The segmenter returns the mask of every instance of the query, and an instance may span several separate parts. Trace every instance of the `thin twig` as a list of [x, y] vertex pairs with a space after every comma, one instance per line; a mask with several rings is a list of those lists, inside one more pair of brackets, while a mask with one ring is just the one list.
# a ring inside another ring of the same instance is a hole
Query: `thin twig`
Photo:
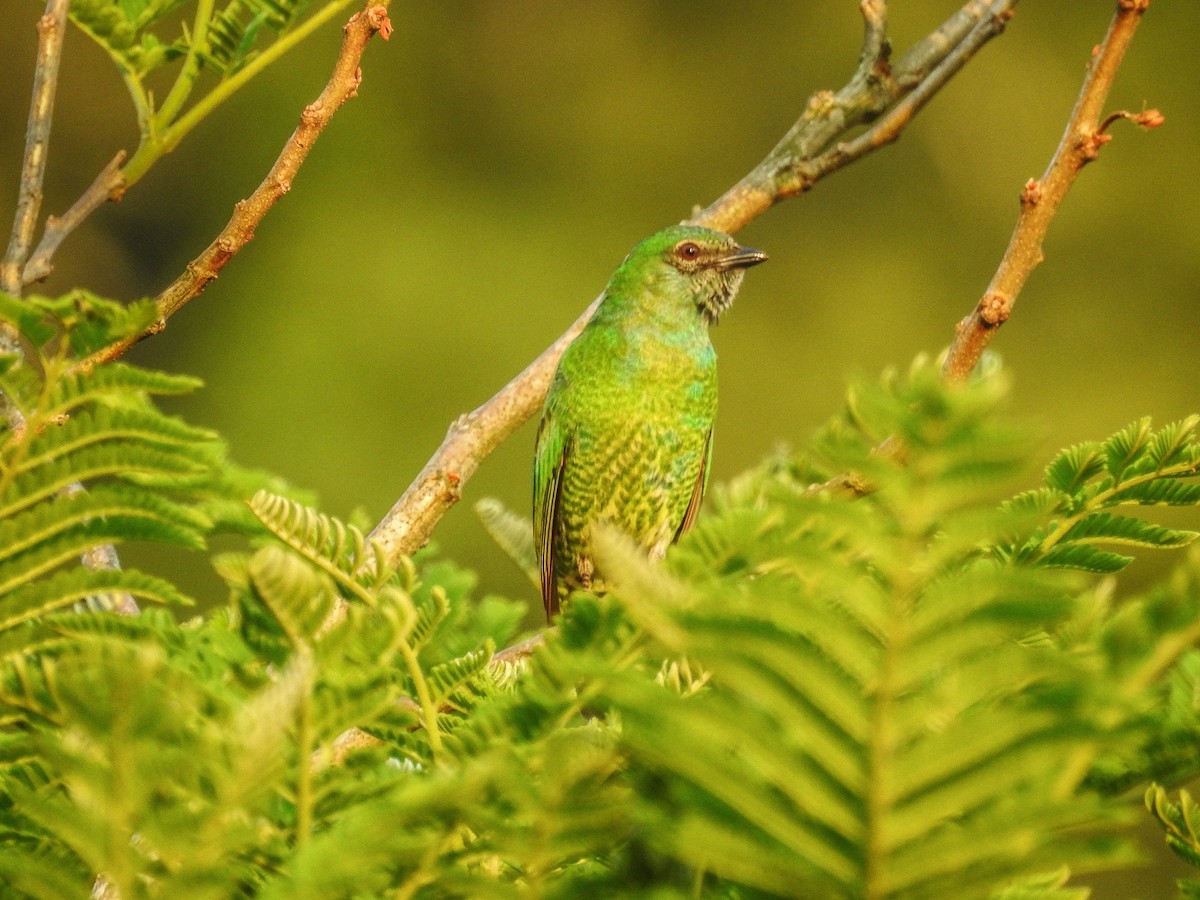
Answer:
[[275, 203], [291, 189], [293, 180], [316, 140], [342, 104], [355, 95], [361, 80], [360, 59], [371, 37], [378, 32], [385, 40], [392, 34], [386, 0], [377, 0], [353, 16], [344, 28], [344, 39], [331, 76], [320, 96], [303, 110], [299, 125], [289, 139], [266, 177], [249, 197], [236, 203], [231, 219], [209, 246], [155, 299], [160, 319], [146, 333], [129, 337], [100, 350], [80, 362], [78, 368], [86, 371], [98, 364], [118, 358], [140, 339], [163, 329], [168, 318], [201, 293], [223, 268], [253, 237], [255, 229]]
[[[129, 72], [118, 54], [112, 56], [129, 88], [138, 110], [139, 128], [143, 137], [127, 163], [124, 151], [102, 171], [66, 214], [48, 219], [46, 231], [23, 274], [25, 285], [44, 279], [52, 270], [51, 260], [64, 239], [93, 212], [108, 200], [118, 200], [164, 155], [170, 152], [216, 107], [227, 100], [264, 69], [338, 14], [352, 0], [330, 0], [327, 4], [284, 34], [235, 73], [222, 81], [178, 118], [174, 118], [187, 97], [198, 73], [198, 55], [190, 53], [178, 78], [159, 109], [152, 110], [151, 100], [140, 80]], [[202, 42], [205, 18], [198, 8], [194, 42]], [[375, 0], [371, 5], [387, 6], [390, 0]]]
[[[861, 6], [865, 23], [864, 38], [858, 71], [838, 93], [820, 92], [811, 97], [801, 118], [759, 165], [706, 209], [694, 216], [692, 222], [733, 232], [777, 203], [808, 190], [821, 178], [896, 139], [914, 115], [991, 39], [1001, 33], [1016, 4], [1016, 0], [973, 0], [944, 23], [942, 27], [907, 51], [894, 66], [889, 62], [890, 46], [886, 34], [886, 5], [878, 0], [862, 0]], [[871, 122], [875, 125], [845, 144], [837, 139], [856, 126]]]
[[86, 190], [62, 216], [48, 216], [42, 237], [25, 266], [22, 278], [23, 284], [27, 286], [46, 278], [52, 271], [51, 259], [65, 238], [99, 207], [111, 200], [119, 200], [125, 192], [125, 182], [121, 168], [126, 156], [125, 150], [120, 150], [100, 172]]
[[946, 379], [959, 382], [968, 377], [1000, 326], [1008, 319], [1025, 281], [1043, 258], [1042, 242], [1065, 196], [1086, 164], [1097, 158], [1100, 148], [1112, 138], [1105, 129], [1116, 118], [1131, 118], [1147, 128], [1161, 124], [1162, 116], [1153, 110], [1136, 116], [1121, 112], [1099, 124], [1102, 111], [1119, 66], [1150, 0], [1120, 0], [1103, 42], [1095, 50], [1076, 103], [1063, 136], [1042, 179], [1029, 179], [1020, 196], [1021, 209], [1012, 236], [997, 270], [975, 309], [956, 326], [956, 333], [942, 368]]
[[43, 183], [58, 77], [70, 0], [48, 0], [45, 12], [37, 22], [39, 39], [18, 201], [13, 228], [5, 256], [0, 266], [0, 289], [14, 295], [22, 292], [22, 270], [32, 242], [43, 196]]
[[[810, 98], [799, 120], [759, 166], [710, 206], [696, 213], [691, 221], [728, 231], [737, 230], [780, 200], [802, 193], [818, 180], [877, 147], [895, 139], [911, 117], [985, 42], [999, 33], [1017, 0], [972, 0], [904, 54], [893, 70], [889, 62], [890, 46], [886, 32], [886, 3], [881, 0], [860, 0], [864, 23], [864, 39], [858, 69], [839, 93], [821, 92]], [[598, 302], [598, 297], [561, 337], [487, 402], [454, 422], [439, 449], [372, 532], [371, 538], [390, 562], [421, 547], [445, 512], [460, 498], [462, 484], [472, 476], [484, 458], [539, 409], [562, 352], [588, 321]], [[878, 123], [850, 144], [836, 145], [838, 138], [855, 127], [877, 119]], [[915, 98], [893, 116], [903, 98]]]

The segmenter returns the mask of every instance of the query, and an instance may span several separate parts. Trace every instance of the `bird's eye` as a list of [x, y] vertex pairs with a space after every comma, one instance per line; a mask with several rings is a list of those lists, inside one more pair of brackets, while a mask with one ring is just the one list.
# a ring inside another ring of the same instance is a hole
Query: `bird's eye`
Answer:
[[676, 247], [676, 255], [683, 260], [694, 260], [698, 258], [701, 252], [700, 248], [696, 243], [688, 241], [682, 243]]

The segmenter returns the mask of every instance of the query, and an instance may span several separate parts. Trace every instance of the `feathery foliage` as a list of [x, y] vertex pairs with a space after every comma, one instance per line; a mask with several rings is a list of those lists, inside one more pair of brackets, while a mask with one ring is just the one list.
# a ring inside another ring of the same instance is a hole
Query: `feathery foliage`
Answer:
[[[1004, 387], [998, 379], [947, 389], [928, 367], [853, 389], [846, 414], [818, 435], [810, 458], [778, 456], [715, 494], [714, 509], [656, 566], [617, 534], [600, 532], [598, 559], [615, 591], [604, 598], [580, 593], [522, 672], [493, 664], [492, 649], [510, 638], [519, 613], [511, 602], [474, 596], [474, 577], [428, 551], [387, 568], [360, 530], [294, 501], [261, 491], [246, 506], [270, 537], [215, 561], [229, 588], [228, 606], [184, 624], [155, 609], [136, 618], [52, 613], [0, 636], [0, 876], [12, 897], [74, 896], [99, 885], [124, 897], [581, 896], [1083, 898], [1072, 875], [1122, 865], [1132, 852], [1118, 828], [1141, 810], [1136, 798], [1157, 782], [1180, 782], [1200, 772], [1200, 555], [1141, 598], [1119, 598], [1114, 580], [1064, 564], [1049, 551], [1064, 544], [1180, 547], [1188, 534], [1115, 523], [1114, 507], [1187, 499], [1194, 459], [1190, 423], [1153, 432], [1148, 423], [1051, 465], [1046, 489], [998, 505], [995, 498], [1026, 470], [1024, 445], [998, 414]], [[157, 484], [163, 474], [112, 472], [90, 493], [124, 529], [130, 490], [148, 491], [147, 513], [180, 530], [195, 524]], [[1146, 800], [1183, 858], [1197, 861], [1191, 800], [1154, 787]], [[147, 428], [93, 413], [62, 446], [67, 459], [84, 453], [90, 431], [145, 444]], [[49, 542], [83, 516], [82, 507], [64, 505], [62, 517], [29, 518], [28, 542]], [[847, 470], [873, 490], [859, 500], [808, 489], [811, 480]], [[110, 387], [80, 385], [68, 392], [104, 409]], [[150, 427], [164, 453], [175, 430]], [[48, 468], [36, 446], [19, 457]], [[871, 449], [890, 434], [894, 453]]]
[[181, 393], [196, 388], [195, 380], [116, 364], [92, 375], [72, 372], [72, 360], [130, 329], [140, 329], [147, 314], [144, 304], [127, 308], [78, 292], [61, 299], [0, 300], [0, 316], [19, 331], [27, 345], [25, 359], [4, 358], [0, 388], [14, 412], [0, 442], [0, 636], [28, 621], [98, 595], [120, 593], [176, 604], [185, 599], [170, 583], [140, 573], [81, 567], [77, 561], [98, 545], [153, 540], [201, 550], [211, 522], [195, 492], [168, 485], [211, 487], [220, 449], [214, 434], [161, 414], [150, 399], [156, 395]]
[[[350, 4], [350, 0], [326, 0], [309, 14], [310, 0], [116, 0], [74, 0], [70, 6], [70, 20], [92, 38], [112, 60], [133, 102], [139, 130], [139, 145], [120, 171], [123, 189], [135, 183], [165, 153], [173, 149], [191, 129], [261, 70]], [[155, 75], [175, 62], [180, 64], [169, 89], [160, 93], [152, 87]], [[212, 75], [201, 97], [192, 97], [206, 69]], [[194, 7], [190, 15], [183, 12], [184, 7]]]

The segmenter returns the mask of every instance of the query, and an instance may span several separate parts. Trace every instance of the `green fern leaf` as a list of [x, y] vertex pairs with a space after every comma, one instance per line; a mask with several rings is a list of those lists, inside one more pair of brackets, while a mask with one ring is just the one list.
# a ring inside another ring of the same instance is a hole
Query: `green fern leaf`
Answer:
[[1107, 469], [1103, 445], [1093, 442], [1086, 442], [1078, 445], [1060, 453], [1048, 466], [1045, 473], [1046, 484], [1051, 488], [1069, 496], [1075, 495], [1089, 480]]
[[128, 445], [110, 443], [86, 447], [71, 454], [67, 459], [59, 460], [22, 474], [11, 480], [7, 488], [0, 492], [0, 519], [13, 515], [68, 489], [75, 484], [105, 477], [113, 477], [132, 482], [141, 474], [185, 476], [203, 474], [206, 466], [191, 455], [134, 444]]
[[1195, 441], [1195, 430], [1200, 421], [1200, 416], [1193, 415], [1164, 427], [1154, 438], [1149, 448], [1148, 459], [1153, 465], [1153, 471], [1161, 471], [1169, 467], [1184, 466], [1195, 468], [1200, 461], [1200, 450]]
[[329, 581], [304, 561], [276, 546], [268, 546], [259, 550], [247, 563], [246, 571], [253, 590], [286, 633], [294, 648], [311, 647], [333, 608], [334, 596]]
[[1151, 418], [1143, 417], [1115, 434], [1103, 443], [1102, 448], [1108, 473], [1118, 482], [1128, 467], [1143, 455], [1152, 437]]
[[1180, 790], [1177, 804], [1170, 800], [1165, 789], [1158, 785], [1152, 785], [1145, 793], [1146, 806], [1164, 830], [1167, 844], [1174, 853], [1194, 867], [1200, 868], [1200, 810], [1188, 791]]
[[438, 665], [429, 670], [426, 677], [427, 683], [435, 704], [440, 705], [451, 698], [454, 694], [487, 671], [494, 652], [494, 647], [489, 640], [480, 650], [449, 662]]
[[138, 571], [71, 569], [16, 588], [6, 595], [0, 603], [0, 632], [37, 617], [71, 606], [92, 596], [123, 592], [148, 601], [174, 605], [189, 605], [192, 601], [165, 580]]
[[[445, 590], [440, 586], [435, 586], [419, 607], [414, 607], [416, 615], [405, 640], [415, 652], [419, 652], [431, 638], [440, 624], [449, 615], [450, 607]], [[402, 593], [386, 588], [381, 596], [381, 601], [385, 593]], [[405, 592], [403, 596], [412, 608], [412, 600]]]
[[535, 586], [540, 584], [534, 552], [532, 526], [527, 516], [518, 516], [506, 508], [500, 501], [493, 498], [484, 498], [476, 503], [474, 509], [484, 528], [505, 554], [516, 563], [520, 569]]
[[208, 45], [202, 59], [214, 70], [224, 77], [233, 74], [253, 58], [255, 45], [264, 29], [269, 29], [277, 33], [283, 33], [293, 26], [308, 5], [307, 0], [233, 0], [226, 7], [215, 15], [209, 24]]
[[0, 290], [0, 319], [12, 325], [36, 347], [40, 347], [54, 336], [56, 331], [53, 326], [46, 322], [43, 314], [39, 309], [24, 298], [19, 298]]
[[204, 542], [196, 532], [152, 516], [136, 513], [132, 515], [116, 515], [103, 519], [91, 519], [41, 542], [33, 548], [0, 563], [0, 597], [12, 590], [46, 575], [65, 563], [76, 561], [85, 552], [101, 544], [111, 544], [132, 540], [153, 540], [177, 544], [194, 549], [202, 549]]
[[1095, 512], [1083, 517], [1068, 529], [1061, 539], [1061, 544], [1102, 542], [1156, 548], [1176, 548], [1186, 546], [1198, 536], [1197, 532], [1182, 530], [1169, 529], [1136, 518], [1125, 516], [1116, 516], [1106, 512]]
[[1022, 880], [1015, 884], [1004, 887], [993, 895], [992, 900], [1088, 900], [1091, 893], [1087, 887], [1067, 887], [1067, 882], [1070, 877], [1070, 871], [1064, 867], [1054, 872]]
[[1098, 549], [1089, 545], [1076, 543], [1056, 546], [1049, 550], [1038, 560], [1038, 564], [1043, 566], [1073, 569], [1100, 574], [1111, 574], [1119, 571], [1132, 562], [1132, 557]]
[[204, 384], [198, 378], [139, 368], [117, 362], [104, 365], [90, 372], [64, 376], [54, 383], [48, 408], [48, 415], [66, 414], [86, 404], [94, 402], [115, 402], [132, 395], [161, 396], [179, 396], [193, 392]]
[[0, 562], [26, 552], [65, 533], [87, 528], [90, 534], [120, 538], [121, 528], [106, 523], [110, 518], [119, 517], [123, 520], [140, 519], [161, 523], [164, 527], [163, 539], [194, 549], [203, 549], [203, 535], [210, 525], [209, 520], [200, 512], [167, 499], [116, 483], [98, 484], [89, 491], [57, 496], [50, 501], [0, 522]]
[[379, 587], [391, 574], [391, 570], [380, 566], [377, 554], [368, 551], [366, 540], [360, 530], [287, 498], [259, 490], [249, 501], [249, 508], [268, 530], [295, 552], [336, 580], [343, 589], [361, 599], [369, 601], [372, 595], [360, 588], [366, 586]]
[[52, 462], [60, 461], [85, 448], [106, 442], [119, 441], [127, 445], [140, 444], [166, 451], [182, 450], [189, 451], [196, 445], [214, 441], [217, 435], [209, 430], [195, 428], [153, 412], [100, 409], [75, 413], [62, 427], [47, 429], [30, 443], [27, 457], [19, 462], [11, 471], [21, 473]]
[[1162, 478], [1153, 480], [1135, 483], [1115, 491], [1111, 498], [1113, 504], [1193, 506], [1200, 504], [1200, 484], [1192, 484], [1168, 478]]

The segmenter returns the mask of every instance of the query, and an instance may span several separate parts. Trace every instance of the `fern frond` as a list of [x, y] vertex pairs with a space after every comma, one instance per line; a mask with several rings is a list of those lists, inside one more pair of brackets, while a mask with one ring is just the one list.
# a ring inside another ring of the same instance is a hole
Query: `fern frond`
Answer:
[[[0, 597], [20, 586], [46, 575], [65, 563], [76, 561], [82, 554], [99, 545], [132, 540], [152, 540], [178, 544], [195, 550], [204, 547], [203, 541], [195, 532], [150, 515], [114, 515], [104, 519], [90, 519], [68, 530], [40, 543], [33, 549], [0, 564]], [[0, 599], [0, 609], [6, 600]]]
[[[47, 547], [49, 543], [79, 532], [87, 532], [92, 544], [120, 540], [124, 535], [123, 523], [136, 520], [159, 523], [162, 527], [161, 539], [194, 549], [204, 548], [203, 535], [211, 523], [201, 513], [161, 496], [150, 494], [115, 482], [97, 485], [91, 491], [59, 496], [0, 522], [0, 564], [16, 556]], [[144, 531], [135, 537], [146, 537]]]
[[1143, 455], [1153, 436], [1150, 417], [1142, 417], [1103, 442], [1102, 448], [1109, 475], [1115, 480], [1119, 480], [1130, 466]]
[[46, 500], [78, 483], [112, 476], [133, 483], [142, 474], [183, 477], [201, 475], [205, 472], [205, 464], [193, 456], [135, 444], [126, 446], [110, 443], [86, 447], [73, 453], [67, 459], [57, 460], [32, 471], [14, 477], [0, 493], [0, 518], [7, 518]]
[[203, 381], [195, 377], [141, 368], [115, 361], [87, 373], [70, 374], [56, 380], [52, 388], [47, 411], [49, 415], [66, 414], [85, 405], [97, 402], [129, 402], [122, 399], [131, 396], [178, 396], [191, 393], [203, 386]]
[[1180, 548], [1190, 543], [1199, 535], [1193, 531], [1170, 529], [1139, 519], [1125, 516], [1115, 516], [1106, 512], [1096, 512], [1079, 519], [1065, 532], [1061, 540], [1063, 544], [1102, 543], [1122, 544], [1150, 548]]
[[476, 652], [436, 666], [428, 671], [427, 680], [433, 701], [440, 706], [450, 700], [458, 692], [487, 672], [495, 649], [490, 642]]
[[475, 504], [474, 511], [489, 535], [530, 581], [536, 587], [541, 583], [537, 569], [534, 551], [532, 525], [528, 517], [514, 514], [495, 498], [483, 498]]
[[253, 58], [255, 45], [265, 28], [280, 34], [292, 27], [309, 4], [309, 0], [232, 0], [209, 22], [208, 46], [202, 57], [211, 68], [223, 77], [233, 74]]
[[39, 466], [62, 460], [83, 449], [107, 442], [117, 441], [176, 451], [215, 440], [216, 434], [206, 429], [198, 429], [157, 413], [129, 410], [114, 410], [101, 407], [94, 412], [74, 413], [62, 427], [46, 429], [31, 442], [27, 455], [11, 470], [16, 474], [27, 472]]
[[1200, 447], [1194, 433], [1200, 417], [1189, 417], [1153, 432], [1149, 418], [1138, 420], [1105, 441], [1080, 444], [1061, 453], [1046, 469], [1046, 488], [1020, 495], [1004, 506], [1008, 513], [1023, 515], [1024, 522], [994, 546], [999, 557], [1028, 564], [1074, 568], [1097, 573], [1117, 572], [1132, 558], [1092, 546], [1099, 543], [1154, 548], [1181, 548], [1195, 539], [1196, 532], [1163, 528], [1139, 519], [1115, 515], [1105, 510], [1124, 505], [1200, 505], [1200, 485], [1182, 482], [1200, 472]]
[[0, 633], [29, 620], [70, 606], [91, 596], [123, 592], [147, 601], [175, 605], [189, 605], [192, 601], [163, 579], [133, 570], [100, 570], [72, 569], [17, 587], [5, 595], [0, 605]]
[[406, 632], [405, 642], [418, 654], [431, 638], [439, 625], [449, 614], [450, 606], [445, 590], [440, 586], [434, 586], [433, 590], [422, 601], [419, 606], [413, 605], [411, 599], [407, 601], [416, 613], [411, 626]]
[[1047, 486], [1069, 496], [1075, 495], [1086, 483], [1107, 469], [1106, 459], [1103, 445], [1096, 442], [1086, 442], [1062, 451], [1048, 466], [1045, 473], [1045, 478]]
[[1165, 478], [1159, 480], [1140, 482], [1115, 490], [1111, 498], [1114, 505], [1125, 504], [1150, 505], [1193, 506], [1200, 504], [1200, 484], [1190, 484], [1177, 480]]
[[1179, 421], [1165, 426], [1153, 439], [1148, 449], [1147, 458], [1154, 471], [1160, 473], [1169, 468], [1185, 467], [1194, 470], [1200, 462], [1200, 446], [1196, 445], [1195, 430], [1200, 421], [1200, 415], [1191, 415]]
[[259, 490], [248, 502], [250, 509], [268, 530], [296, 553], [331, 577], [347, 593], [369, 603], [373, 602], [372, 587], [378, 587], [390, 577], [391, 571], [379, 565], [378, 554], [368, 551], [365, 537], [360, 530], [290, 499]]
[[1194, 867], [1200, 869], [1200, 809], [1187, 790], [1180, 790], [1177, 802], [1172, 802], [1164, 788], [1156, 784], [1148, 788], [1145, 795], [1146, 806], [1165, 832], [1166, 843], [1175, 854]]
[[278, 547], [268, 546], [259, 550], [248, 562], [247, 569], [250, 584], [258, 597], [282, 628], [295, 649], [311, 646], [333, 609], [334, 597], [328, 579], [304, 561]]
[[[823, 446], [847, 469], [869, 471], [876, 493], [852, 503], [776, 490], [766, 508], [731, 509], [700, 523], [667, 557], [673, 577], [600, 529], [594, 536], [598, 563], [625, 611], [666, 653], [697, 661], [711, 677], [704, 690], [681, 698], [633, 670], [589, 673], [610, 715], [618, 717], [636, 791], [674, 800], [657, 808], [646, 841], [657, 851], [696, 869], [763, 891], [821, 897], [989, 897], [1006, 884], [1034, 877], [1065, 862], [1090, 864], [1096, 847], [1073, 827], [1112, 829], [1116, 821], [1092, 797], [1056, 795], [1063, 767], [1093, 742], [1119, 743], [1092, 719], [1095, 708], [1117, 703], [1118, 686], [1108, 679], [1081, 687], [1081, 660], [1023, 638], [1065, 618], [1075, 607], [1073, 579], [1048, 569], [1014, 566], [980, 553], [1023, 518], [1057, 509], [1060, 495], [1079, 496], [1107, 472], [1101, 444], [1086, 445], [1061, 456], [1051, 468], [1049, 490], [1020, 499], [999, 518], [986, 509], [988, 484], [1018, 469], [1019, 450], [1005, 434], [992, 442], [988, 408], [997, 398], [987, 390], [967, 398], [920, 379], [857, 392], [854, 418], [876, 430], [906, 435], [906, 464], [869, 458], [869, 441], [844, 439]], [[1090, 523], [1096, 532], [1169, 543], [1173, 535], [1117, 523], [1114, 518]], [[1099, 554], [1079, 532], [1060, 552]], [[982, 467], [969, 461], [988, 446]]]

